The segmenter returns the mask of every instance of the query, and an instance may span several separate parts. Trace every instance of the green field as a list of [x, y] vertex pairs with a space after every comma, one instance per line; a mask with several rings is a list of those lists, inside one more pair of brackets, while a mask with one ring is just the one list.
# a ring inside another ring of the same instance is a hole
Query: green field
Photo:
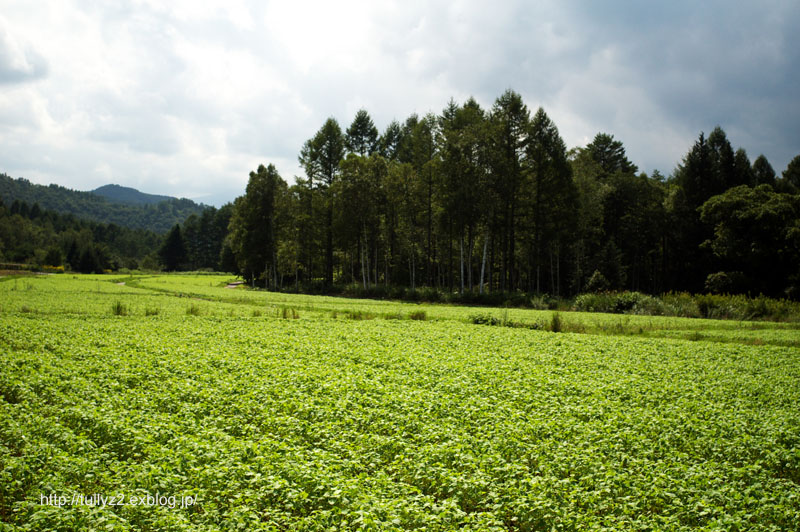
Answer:
[[[547, 331], [554, 320], [550, 311], [474, 308], [279, 294], [225, 287], [232, 278], [218, 275], [175, 275], [123, 277], [62, 275], [5, 279], [0, 282], [0, 530], [796, 530], [800, 519], [800, 330], [797, 325], [561, 312], [562, 333]], [[161, 495], [192, 504], [88, 505], [72, 498], [96, 494], [123, 499]], [[494, 316], [501, 326], [474, 324], [476, 316]]]

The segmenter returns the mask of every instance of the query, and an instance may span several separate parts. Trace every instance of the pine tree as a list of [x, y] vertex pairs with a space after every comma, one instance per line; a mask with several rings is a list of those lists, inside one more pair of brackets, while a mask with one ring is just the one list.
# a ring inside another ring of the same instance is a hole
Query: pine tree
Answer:
[[187, 254], [182, 235], [180, 225], [176, 224], [170, 231], [160, 249], [159, 250], [159, 256], [166, 271], [175, 271], [184, 267], [187, 258]]

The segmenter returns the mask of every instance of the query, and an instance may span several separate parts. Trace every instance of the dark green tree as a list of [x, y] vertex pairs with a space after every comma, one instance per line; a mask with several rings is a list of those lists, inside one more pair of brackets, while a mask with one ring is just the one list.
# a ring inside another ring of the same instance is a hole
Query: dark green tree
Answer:
[[800, 155], [796, 155], [790, 162], [782, 174], [782, 180], [788, 187], [789, 191], [800, 192]]
[[526, 223], [529, 237], [527, 248], [529, 271], [528, 291], [541, 293], [543, 257], [548, 256], [551, 293], [560, 294], [560, 278], [562, 253], [569, 235], [574, 233], [575, 225], [574, 210], [577, 192], [574, 186], [565, 143], [561, 138], [555, 125], [540, 106], [530, 123], [524, 166], [527, 175], [525, 199]]
[[499, 234], [501, 262], [498, 282], [500, 290], [514, 290], [518, 285], [516, 262], [517, 221], [522, 187], [524, 178], [522, 164], [527, 146], [530, 120], [529, 111], [522, 98], [518, 93], [508, 90], [496, 100], [491, 111], [489, 122], [490, 126], [488, 147], [492, 189], [499, 202], [495, 220], [491, 223]]
[[367, 110], [361, 109], [357, 113], [353, 121], [346, 131], [345, 140], [345, 146], [349, 152], [363, 156], [370, 155], [379, 150], [379, 134]]
[[459, 272], [460, 292], [464, 292], [465, 288], [471, 291], [473, 286], [473, 261], [474, 247], [480, 225], [485, 224], [483, 199], [487, 164], [484, 150], [487, 127], [485, 113], [474, 99], [470, 98], [461, 108], [453, 100], [443, 112], [440, 122], [440, 151], [442, 159], [441, 185], [441, 205], [446, 214], [448, 228], [454, 225], [457, 236], [459, 255]]
[[713, 236], [705, 243], [719, 260], [719, 267], [730, 276], [734, 272], [742, 272], [752, 294], [763, 293], [773, 296], [798, 295], [796, 282], [800, 281], [800, 202], [800, 196], [777, 193], [768, 185], [761, 185], [754, 188], [743, 186], [730, 189], [723, 194], [712, 197], [700, 209], [702, 220], [713, 228]]
[[234, 204], [229, 226], [230, 232], [230, 246], [236, 258], [238, 267], [248, 281], [252, 282], [259, 277], [263, 279], [266, 288], [278, 286], [278, 268], [275, 211], [276, 200], [279, 195], [286, 193], [287, 187], [274, 165], [269, 164], [267, 168], [260, 164], [256, 172], [251, 172], [244, 196], [237, 198]]
[[736, 150], [734, 157], [735, 181], [734, 186], [744, 185], [748, 185], [752, 186], [755, 181], [755, 179], [750, 161], [746, 152], [742, 147]]
[[315, 136], [307, 141], [302, 148], [299, 160], [304, 169], [309, 180], [310, 186], [320, 192], [321, 198], [325, 206], [325, 219], [323, 223], [325, 230], [325, 265], [324, 278], [326, 285], [330, 286], [333, 282], [333, 261], [334, 257], [333, 236], [333, 199], [330, 193], [330, 189], [339, 175], [339, 165], [344, 156], [345, 150], [344, 137], [338, 124], [335, 119], [329, 118]]
[[601, 179], [616, 173], [635, 174], [638, 169], [626, 156], [625, 149], [622, 142], [614, 139], [613, 135], [602, 133], [598, 133], [587, 147], [592, 158], [600, 167], [603, 173], [599, 176]]
[[754, 180], [753, 182], [754, 186], [763, 185], [768, 185], [772, 187], [776, 186], [776, 174], [766, 157], [762, 154], [753, 162], [752, 169]]
[[387, 127], [385, 131], [379, 140], [380, 152], [383, 157], [391, 161], [399, 160], [399, 152], [402, 141], [403, 134], [403, 130], [399, 123], [394, 119]]
[[61, 249], [57, 245], [49, 248], [46, 255], [44, 259], [44, 264], [51, 266], [61, 266], [63, 263], [63, 257]]
[[[161, 263], [166, 271], [177, 271], [184, 267], [187, 257], [186, 250], [181, 231], [180, 225], [176, 224], [170, 231], [164, 241], [159, 251], [159, 255]], [[80, 261], [83, 262], [83, 256]]]
[[712, 195], [719, 194], [738, 184], [737, 181], [737, 172], [735, 166], [735, 154], [726, 134], [718, 125], [711, 133], [708, 138], [708, 143], [711, 165], [711, 172], [708, 177], [710, 181]]

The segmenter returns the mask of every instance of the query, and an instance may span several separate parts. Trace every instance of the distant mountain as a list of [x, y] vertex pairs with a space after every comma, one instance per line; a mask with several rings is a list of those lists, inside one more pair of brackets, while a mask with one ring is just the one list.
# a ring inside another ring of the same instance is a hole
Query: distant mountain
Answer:
[[91, 193], [104, 197], [111, 201], [133, 205], [143, 205], [156, 204], [164, 201], [168, 201], [176, 198], [168, 196], [149, 194], [141, 192], [136, 189], [115, 184], [108, 184], [91, 191]]
[[115, 185], [103, 186], [96, 190], [111, 188], [113, 194], [122, 189], [124, 193], [123, 197], [134, 198], [166, 198], [156, 203], [149, 203], [126, 201], [119, 199], [112, 200], [96, 193], [72, 190], [55, 184], [47, 186], [34, 184], [24, 178], [14, 179], [4, 174], [0, 174], [0, 198], [6, 206], [11, 206], [14, 201], [26, 202], [30, 207], [37, 203], [41, 208], [74, 215], [83, 218], [130, 228], [147, 229], [159, 233], [164, 233], [177, 223], [183, 223], [190, 214], [199, 214], [208, 207], [190, 200], [150, 195]]

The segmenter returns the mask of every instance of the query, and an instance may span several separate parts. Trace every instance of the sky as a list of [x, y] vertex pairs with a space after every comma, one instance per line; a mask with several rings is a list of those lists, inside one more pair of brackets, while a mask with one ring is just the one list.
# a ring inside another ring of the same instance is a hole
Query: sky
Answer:
[[391, 120], [404, 121], [410, 114], [440, 113], [451, 98], [460, 103], [473, 96], [486, 110], [508, 88], [520, 93], [532, 112], [542, 106], [557, 126], [568, 147], [585, 146], [599, 132], [612, 133], [643, 172], [670, 175], [700, 134], [721, 125], [735, 148], [744, 147], [752, 161], [763, 152], [779, 175], [800, 149], [800, 3], [795, 0], [642, 2], [638, 1], [357, 1], [139, 0], [135, 1], [3, 0], [0, 15], [0, 172], [42, 184], [54, 183], [81, 191], [112, 183], [218, 206], [243, 194], [250, 171], [272, 162], [289, 183], [303, 173], [296, 159], [303, 144], [332, 116], [346, 129], [359, 109], [366, 108], [381, 132]]

